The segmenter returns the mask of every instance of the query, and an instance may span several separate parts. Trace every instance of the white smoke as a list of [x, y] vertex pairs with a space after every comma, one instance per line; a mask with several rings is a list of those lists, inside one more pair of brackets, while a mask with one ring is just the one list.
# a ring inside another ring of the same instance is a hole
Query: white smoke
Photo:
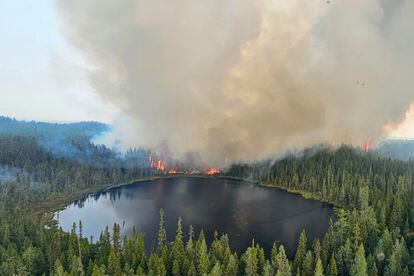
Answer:
[[172, 1], [156, 0], [122, 1], [98, 0], [56, 0], [56, 6], [62, 20], [62, 29], [68, 41], [81, 52], [92, 68], [89, 73], [90, 82], [100, 96], [118, 107], [130, 122], [127, 127], [117, 127], [120, 139], [138, 145], [155, 145], [167, 139], [174, 153], [180, 155], [187, 151], [199, 151], [206, 160], [219, 164], [229, 160], [258, 158], [295, 146], [306, 146], [318, 143], [362, 143], [369, 139], [376, 139], [385, 135], [401, 122], [414, 97], [412, 79], [414, 64], [414, 2], [407, 0], [334, 0], [330, 1], [312, 0], [307, 1], [293, 0], [214, 0], [206, 1], [182, 0]]

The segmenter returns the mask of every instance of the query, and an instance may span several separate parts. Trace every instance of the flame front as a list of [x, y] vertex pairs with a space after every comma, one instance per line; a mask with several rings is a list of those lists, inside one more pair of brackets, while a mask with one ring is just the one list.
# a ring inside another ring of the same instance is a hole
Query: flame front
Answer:
[[360, 146], [362, 151], [364, 152], [368, 152], [374, 148], [374, 141], [371, 139], [370, 139], [362, 145]]
[[165, 160], [161, 160], [155, 159], [150, 155], [148, 158], [149, 163], [151, 168], [155, 168], [158, 171], [164, 171], [166, 170], [166, 166], [165, 165], [166, 161]]
[[205, 173], [208, 175], [212, 175], [221, 173], [220, 172], [220, 169], [218, 168], [213, 168], [209, 170]]

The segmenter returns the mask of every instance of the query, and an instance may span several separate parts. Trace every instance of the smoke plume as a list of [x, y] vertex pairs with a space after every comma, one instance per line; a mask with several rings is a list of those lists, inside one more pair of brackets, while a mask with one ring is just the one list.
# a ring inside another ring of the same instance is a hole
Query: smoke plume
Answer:
[[414, 57], [414, 2], [409, 0], [307, 0], [211, 0], [207, 1], [191, 0], [166, 1], [162, 0], [71, 0], [57, 0], [56, 5], [62, 24], [62, 30], [69, 43], [82, 53], [89, 66], [89, 78], [97, 94], [119, 108], [131, 123], [116, 132], [139, 145], [155, 145], [166, 139], [176, 154], [183, 154], [188, 151], [199, 151], [208, 162], [220, 164], [227, 160], [260, 158], [285, 149], [312, 145], [316, 143], [362, 143], [369, 139], [379, 139], [401, 122], [414, 97], [413, 85]]

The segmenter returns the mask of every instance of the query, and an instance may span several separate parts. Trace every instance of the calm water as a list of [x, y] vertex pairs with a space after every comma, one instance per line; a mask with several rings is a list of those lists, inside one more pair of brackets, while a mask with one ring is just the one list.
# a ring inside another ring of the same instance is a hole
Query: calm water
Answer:
[[208, 178], [189, 178], [183, 177], [143, 182], [116, 188], [74, 202], [55, 215], [64, 230], [70, 230], [73, 222], [82, 221], [84, 236], [92, 236], [98, 238], [101, 232], [108, 224], [111, 229], [115, 221], [123, 226], [123, 232], [128, 235], [132, 232], [133, 224], [145, 237], [146, 244], [149, 249], [154, 247], [157, 236], [160, 208], [164, 208], [168, 240], [173, 240], [175, 236], [176, 223], [179, 216], [183, 219], [184, 233], [185, 235], [190, 224], [194, 226], [197, 234], [203, 228], [208, 240], [212, 240], [215, 229], [220, 233], [227, 233], [230, 237], [232, 249], [240, 252], [250, 245], [253, 238], [268, 251], [274, 241], [285, 244], [289, 255], [293, 254], [301, 231], [304, 227], [310, 240], [316, 237], [322, 237], [327, 228], [329, 219], [334, 217], [333, 210], [329, 205], [311, 200], [307, 200], [300, 196], [276, 189], [266, 188], [245, 182], [231, 180]]

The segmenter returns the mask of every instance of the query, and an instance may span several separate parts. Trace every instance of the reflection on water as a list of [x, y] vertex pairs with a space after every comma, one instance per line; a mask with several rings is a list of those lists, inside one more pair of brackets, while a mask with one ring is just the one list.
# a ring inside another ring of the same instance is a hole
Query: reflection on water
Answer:
[[145, 236], [147, 248], [154, 248], [158, 229], [158, 214], [161, 207], [165, 210], [166, 228], [169, 239], [173, 240], [175, 236], [177, 217], [182, 216], [184, 229], [188, 229], [189, 225], [193, 225], [196, 231], [204, 229], [207, 239], [211, 240], [215, 231], [229, 234], [232, 248], [239, 252], [244, 251], [250, 244], [253, 238], [268, 251], [274, 242], [283, 243], [287, 248], [289, 255], [293, 254], [301, 230], [305, 227], [310, 241], [314, 238], [323, 236], [327, 228], [329, 219], [334, 216], [331, 206], [315, 201], [307, 200], [300, 196], [276, 189], [260, 187], [250, 183], [231, 180], [208, 178], [183, 178], [162, 179], [138, 183], [105, 191], [74, 202], [55, 215], [63, 229], [70, 230], [73, 223], [82, 220], [84, 236], [94, 235], [94, 239], [99, 237], [101, 231], [107, 226], [111, 228], [115, 221], [121, 225], [125, 234], [131, 234], [133, 225]]

